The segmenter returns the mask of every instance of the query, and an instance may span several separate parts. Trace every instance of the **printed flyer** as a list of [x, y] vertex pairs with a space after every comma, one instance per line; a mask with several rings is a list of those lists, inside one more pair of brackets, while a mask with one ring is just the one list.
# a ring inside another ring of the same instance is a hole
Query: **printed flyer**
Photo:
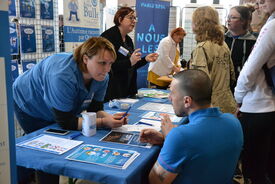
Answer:
[[52, 21], [53, 17], [53, 0], [40, 0], [40, 15], [41, 19], [51, 19]]
[[20, 16], [22, 17], [31, 18], [35, 18], [35, 0], [21, 0], [19, 1], [20, 3]]
[[35, 29], [34, 25], [20, 25], [21, 35], [21, 42], [20, 40], [21, 45], [21, 49], [22, 53], [29, 53], [36, 52], [36, 42]]
[[147, 143], [143, 143], [139, 141], [139, 133], [129, 132], [114, 131], [110, 131], [107, 135], [103, 137], [100, 141], [110, 142], [122, 144], [125, 144], [133, 146], [137, 146], [147, 148], [151, 148], [152, 146], [151, 144]]
[[171, 114], [158, 112], [154, 112], [150, 111], [151, 112], [147, 112], [141, 115], [142, 117], [143, 118], [148, 119], [161, 121], [162, 118], [163, 120], [163, 115], [166, 114], [168, 114], [170, 118], [171, 121], [174, 122], [180, 122], [182, 118], [181, 117], [177, 117], [175, 114]]
[[36, 63], [36, 60], [22, 60], [22, 66], [23, 72], [24, 72], [31, 69]]
[[16, 16], [15, 0], [8, 0], [9, 6], [9, 16]]
[[9, 29], [10, 35], [10, 44], [11, 48], [10, 46], [11, 50], [10, 51], [11, 55], [18, 54], [18, 39], [16, 27], [16, 24], [12, 23], [8, 24], [10, 25]]
[[43, 52], [51, 52], [55, 51], [54, 34], [54, 30], [53, 26], [41, 26], [42, 28], [43, 48]]
[[58, 137], [54, 136], [46, 135], [42, 134], [40, 135], [35, 137], [31, 139], [21, 142], [15, 145], [23, 147], [37, 150], [42, 151], [48, 152], [56, 154], [62, 154], [83, 143], [83, 141], [72, 140]]
[[18, 61], [19, 60], [11, 60], [11, 71], [12, 77], [12, 81], [13, 83], [18, 76], [19, 76]]
[[120, 169], [126, 169], [139, 155], [139, 153], [135, 151], [129, 150], [118, 149], [107, 147], [105, 147], [94, 145], [85, 144], [80, 147], [65, 159], [83, 162], [101, 165], [104, 166]]

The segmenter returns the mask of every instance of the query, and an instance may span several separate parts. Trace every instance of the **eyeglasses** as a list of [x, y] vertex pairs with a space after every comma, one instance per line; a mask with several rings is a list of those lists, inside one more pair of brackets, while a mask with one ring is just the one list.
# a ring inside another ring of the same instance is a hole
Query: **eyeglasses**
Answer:
[[234, 20], [241, 19], [241, 17], [229, 16], [228, 15], [227, 20]]
[[138, 21], [138, 18], [135, 16], [125, 16], [125, 18], [129, 19], [131, 21]]

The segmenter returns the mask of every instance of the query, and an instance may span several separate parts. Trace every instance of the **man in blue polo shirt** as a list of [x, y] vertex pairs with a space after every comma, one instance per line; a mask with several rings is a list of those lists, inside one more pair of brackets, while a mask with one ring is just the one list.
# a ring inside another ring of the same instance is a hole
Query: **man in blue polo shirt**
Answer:
[[168, 116], [165, 116], [162, 122], [162, 133], [150, 129], [146, 129], [141, 132], [141, 141], [156, 144], [163, 144], [161, 151], [155, 164], [151, 170], [149, 177], [149, 181], [154, 184], [163, 183], [198, 184], [222, 184], [231, 183], [234, 171], [236, 167], [243, 143], [243, 136], [240, 122], [231, 114], [223, 113], [217, 108], [211, 106], [211, 82], [209, 78], [203, 71], [197, 70], [187, 70], [177, 74], [171, 84], [171, 93], [169, 97], [172, 103], [176, 115], [181, 117], [184, 113], [188, 114], [189, 123], [180, 125], [174, 128]]

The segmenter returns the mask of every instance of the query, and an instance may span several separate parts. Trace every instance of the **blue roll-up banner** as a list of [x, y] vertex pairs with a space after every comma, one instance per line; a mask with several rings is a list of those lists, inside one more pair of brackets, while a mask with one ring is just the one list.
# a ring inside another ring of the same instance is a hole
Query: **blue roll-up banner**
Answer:
[[9, 40], [10, 38], [10, 54], [15, 55], [13, 54], [18, 54], [18, 37], [17, 33], [16, 24], [14, 23], [9, 23], [9, 31], [10, 35]]
[[35, 18], [35, 0], [21, 0], [19, 1], [20, 3], [20, 16], [22, 17], [31, 18]]
[[42, 32], [43, 48], [43, 52], [51, 52], [55, 51], [54, 36], [54, 27], [52, 26], [41, 26], [42, 28]]
[[52, 21], [53, 17], [53, 0], [40, 0], [40, 12], [41, 16], [40, 14], [41, 19], [51, 19]]
[[[135, 36], [136, 44], [136, 48], [140, 48], [143, 55], [144, 56], [148, 54], [156, 51], [159, 43], [161, 39], [167, 36], [168, 32], [169, 15], [170, 9], [170, 2], [158, 0], [136, 0], [136, 9], [138, 20], [136, 30], [136, 38]], [[138, 88], [147, 87], [147, 82], [148, 64], [138, 70], [137, 85]]]
[[21, 41], [20, 40], [21, 49], [22, 53], [29, 53], [36, 52], [36, 42], [35, 29], [34, 25], [20, 25]]

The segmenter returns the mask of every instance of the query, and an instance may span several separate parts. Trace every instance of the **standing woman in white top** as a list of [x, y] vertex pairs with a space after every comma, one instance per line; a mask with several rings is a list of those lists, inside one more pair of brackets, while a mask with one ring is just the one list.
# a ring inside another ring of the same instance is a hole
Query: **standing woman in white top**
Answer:
[[244, 148], [242, 158], [243, 173], [246, 180], [251, 180], [253, 184], [258, 184], [275, 183], [275, 95], [273, 94], [271, 89], [267, 84], [263, 68], [263, 65], [267, 64], [268, 69], [275, 65], [275, 19], [273, 18], [275, 14], [275, 0], [260, 0], [263, 10], [271, 14], [271, 17], [261, 30], [258, 38], [252, 51], [239, 76], [235, 90], [235, 97], [240, 109], [240, 121], [241, 121], [244, 133]]
[[185, 30], [183, 28], [179, 27], [174, 29], [173, 29], [169, 35], [161, 40], [158, 47], [157, 52], [159, 55], [158, 59], [156, 61], [149, 64], [148, 73], [148, 81], [150, 82], [150, 86], [153, 86], [159, 89], [165, 89], [168, 87], [169, 83], [156, 80], [161, 76], [166, 76], [170, 74], [177, 73], [181, 70], [180, 58], [179, 43], [181, 42], [186, 34]]

